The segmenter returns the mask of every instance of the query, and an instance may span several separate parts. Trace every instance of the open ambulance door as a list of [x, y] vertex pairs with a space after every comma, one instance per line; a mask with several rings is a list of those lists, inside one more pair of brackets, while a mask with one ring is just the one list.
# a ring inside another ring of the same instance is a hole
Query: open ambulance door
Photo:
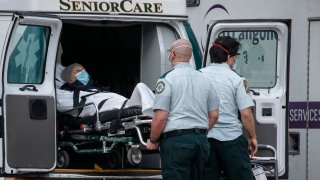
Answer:
[[[238, 56], [236, 72], [247, 79], [251, 92], [250, 92], [255, 103], [254, 112], [258, 144], [265, 144], [273, 146], [276, 150], [278, 163], [278, 171], [280, 176], [285, 174], [288, 168], [287, 166], [288, 162], [287, 143], [288, 124], [286, 119], [287, 95], [287, 64], [288, 42], [288, 28], [286, 24], [281, 22], [233, 22], [224, 21], [212, 23], [210, 26], [206, 49], [204, 56], [204, 67], [210, 64], [209, 48], [212, 46], [212, 42], [219, 36], [230, 36], [235, 38], [243, 45], [239, 51], [240, 55]], [[265, 154], [258, 154], [256, 156], [264, 156]]]
[[54, 74], [56, 54], [62, 24], [60, 20], [56, 18], [42, 17], [34, 16], [14, 15], [12, 19], [14, 23], [12, 29], [11, 34], [8, 40], [6, 51], [5, 60], [3, 67], [4, 71], [2, 80], [4, 89], [3, 94], [4, 135], [4, 162], [4, 173], [11, 174], [30, 172], [47, 172], [55, 169], [56, 159], [56, 114], [54, 80]]
[[178, 35], [175, 29], [171, 26], [167, 24], [148, 24], [144, 24], [142, 27], [142, 37], [141, 68], [140, 66], [141, 72], [141, 82], [145, 83], [149, 87], [153, 90], [157, 81], [161, 76], [163, 74], [168, 71], [172, 69], [172, 68], [168, 59], [168, 54], [167, 49], [170, 48], [171, 43], [177, 39], [178, 39]]

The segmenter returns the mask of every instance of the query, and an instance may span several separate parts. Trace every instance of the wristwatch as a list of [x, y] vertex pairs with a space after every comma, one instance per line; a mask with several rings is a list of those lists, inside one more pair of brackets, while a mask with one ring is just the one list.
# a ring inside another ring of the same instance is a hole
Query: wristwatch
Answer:
[[149, 137], [150, 142], [154, 144], [159, 143], [158, 139], [155, 139], [150, 137], [150, 139]]

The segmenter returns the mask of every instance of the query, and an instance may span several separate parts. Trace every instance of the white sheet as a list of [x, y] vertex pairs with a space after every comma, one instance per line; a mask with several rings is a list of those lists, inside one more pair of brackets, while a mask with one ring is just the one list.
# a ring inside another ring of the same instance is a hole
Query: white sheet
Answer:
[[[142, 83], [138, 83], [133, 92], [125, 107], [139, 106], [142, 107], [142, 112], [144, 115], [153, 116], [153, 112], [152, 107], [153, 106], [154, 94], [146, 85]], [[86, 104], [87, 103], [93, 102], [98, 108], [99, 103], [104, 99], [108, 99], [103, 105], [99, 111], [100, 112], [116, 109], [120, 109], [126, 98], [118, 94], [109, 92], [107, 93], [102, 92], [88, 96], [86, 100]], [[73, 92], [59, 89], [57, 89], [57, 108], [59, 112], [69, 110], [73, 108]], [[79, 116], [82, 117], [89, 116], [95, 114], [95, 109], [92, 105], [83, 109]], [[80, 101], [80, 97], [91, 93], [93, 92], [89, 92], [81, 91], [80, 92], [79, 103]]]
[[57, 88], [61, 88], [61, 86], [65, 83], [62, 79], [61, 77], [61, 73], [65, 67], [58, 63], [56, 65], [56, 80], [55, 78], [56, 86]]
[[[154, 99], [154, 93], [143, 83], [138, 83], [132, 93], [132, 94], [125, 107], [140, 106], [143, 114], [149, 116], [153, 117], [153, 108], [152, 110]], [[65, 67], [58, 63], [57, 62], [56, 69], [56, 77], [57, 107], [58, 111], [65, 111], [73, 109], [73, 92], [59, 89], [65, 83], [61, 78], [61, 72]], [[107, 111], [115, 109], [120, 109], [122, 105], [127, 98], [124, 97], [118, 94], [109, 92], [110, 93], [98, 93], [87, 97], [86, 103], [94, 103], [97, 107], [100, 102], [105, 99], [108, 99], [103, 105], [99, 111], [100, 112]], [[90, 106], [83, 109], [83, 110], [79, 116], [82, 117], [89, 116], [95, 114], [95, 108], [92, 106]], [[80, 97], [91, 93], [93, 92], [89, 92], [81, 91], [80, 93]], [[77, 112], [74, 112], [74, 115], [77, 115]], [[80, 98], [79, 101], [80, 103]]]

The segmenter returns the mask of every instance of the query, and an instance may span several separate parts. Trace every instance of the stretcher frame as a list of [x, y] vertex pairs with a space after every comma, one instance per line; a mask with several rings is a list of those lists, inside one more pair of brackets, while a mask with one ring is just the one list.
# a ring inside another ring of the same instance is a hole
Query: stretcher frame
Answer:
[[[278, 174], [278, 163], [276, 150], [273, 146], [264, 144], [258, 144], [258, 150], [267, 150], [271, 152], [273, 156], [267, 157], [258, 157], [260, 156], [251, 157], [251, 164], [255, 167], [262, 167], [266, 176], [268, 177], [273, 176], [275, 180], [277, 180], [279, 179]], [[266, 165], [270, 165], [274, 168], [272, 169], [270, 169], [265, 166]]]
[[[60, 114], [64, 114], [69, 113], [76, 110], [84, 108], [88, 106], [94, 106], [95, 112], [95, 121], [93, 127], [85, 125], [81, 125], [81, 129], [75, 130], [71, 130], [67, 132], [59, 132], [61, 137], [67, 135], [72, 139], [79, 142], [81, 143], [76, 143], [71, 141], [62, 141], [57, 143], [58, 149], [57, 164], [59, 164], [59, 160], [63, 164], [63, 158], [67, 159], [70, 157], [63, 157], [59, 156], [59, 152], [64, 156], [68, 156], [65, 152], [61, 153], [64, 148], [68, 147], [72, 149], [75, 153], [80, 154], [103, 154], [110, 153], [114, 152], [117, 145], [121, 144], [127, 146], [127, 159], [130, 164], [135, 166], [139, 164], [142, 158], [142, 154], [140, 148], [140, 144], [146, 146], [141, 130], [139, 126], [145, 124], [151, 124], [152, 118], [141, 114], [123, 118], [119, 119], [120, 121], [121, 130], [119, 130], [114, 134], [106, 133], [110, 127], [111, 121], [101, 123], [100, 118], [98, 112], [98, 107], [93, 103], [88, 103], [83, 105], [75, 107], [70, 110], [60, 112]], [[95, 148], [81, 149], [77, 146], [82, 143], [81, 141], [91, 143], [102, 143], [100, 148]], [[126, 136], [126, 131], [131, 129], [135, 130], [138, 137], [139, 141], [138, 143], [133, 136]], [[63, 165], [57, 166], [63, 168], [67, 166]], [[107, 147], [107, 143], [112, 144]]]

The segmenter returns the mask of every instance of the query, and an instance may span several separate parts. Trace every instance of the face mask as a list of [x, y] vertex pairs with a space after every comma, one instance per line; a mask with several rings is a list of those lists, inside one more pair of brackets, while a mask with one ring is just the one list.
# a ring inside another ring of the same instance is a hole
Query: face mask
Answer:
[[88, 73], [84, 70], [81, 71], [75, 74], [76, 77], [78, 81], [85, 85], [87, 85], [90, 79], [90, 77]]
[[172, 60], [169, 55], [169, 62], [172, 67]]
[[235, 59], [235, 62], [232, 69], [235, 70], [237, 69], [238, 65], [238, 61], [239, 60]]

